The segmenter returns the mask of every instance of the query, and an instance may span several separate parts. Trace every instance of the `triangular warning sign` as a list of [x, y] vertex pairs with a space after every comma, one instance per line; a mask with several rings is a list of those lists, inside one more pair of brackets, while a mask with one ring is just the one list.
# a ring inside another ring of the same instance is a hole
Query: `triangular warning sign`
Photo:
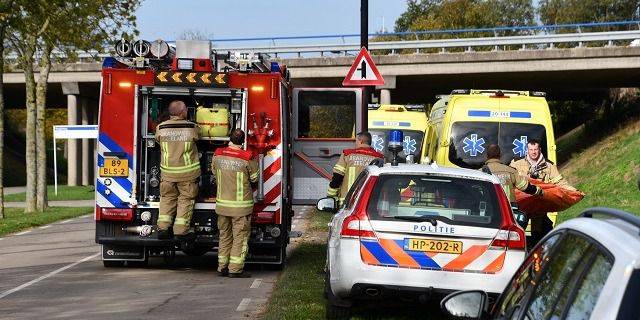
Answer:
[[354, 62], [342, 83], [343, 86], [375, 86], [384, 85], [384, 80], [374, 63], [369, 53], [366, 48], [362, 47]]

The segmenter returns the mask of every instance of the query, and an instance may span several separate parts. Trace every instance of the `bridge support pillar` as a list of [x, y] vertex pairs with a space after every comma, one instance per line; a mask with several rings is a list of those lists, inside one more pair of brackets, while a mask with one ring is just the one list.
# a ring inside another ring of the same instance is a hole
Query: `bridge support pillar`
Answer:
[[391, 96], [390, 89], [381, 89], [380, 92], [380, 104], [391, 104]]
[[[79, 168], [78, 164], [80, 163], [79, 150], [79, 141], [76, 139], [70, 139], [66, 141], [68, 146], [67, 151], [67, 185], [72, 186], [76, 186], [80, 184], [79, 175]], [[68, 125], [75, 125], [79, 124], [78, 118], [79, 114], [78, 105], [78, 97], [74, 94], [67, 94]]]
[[378, 86], [375, 88], [380, 90], [380, 104], [391, 104], [391, 93], [390, 89], [395, 89], [396, 87], [396, 76], [384, 76], [385, 84], [381, 86]]
[[[92, 185], [93, 162], [93, 151], [91, 148], [91, 143], [90, 139], [82, 139], [82, 171], [81, 176], [82, 185], [85, 186]], [[87, 125], [91, 124], [90, 117], [91, 112], [89, 103], [89, 99], [83, 98], [81, 100], [81, 119], [82, 125]]]

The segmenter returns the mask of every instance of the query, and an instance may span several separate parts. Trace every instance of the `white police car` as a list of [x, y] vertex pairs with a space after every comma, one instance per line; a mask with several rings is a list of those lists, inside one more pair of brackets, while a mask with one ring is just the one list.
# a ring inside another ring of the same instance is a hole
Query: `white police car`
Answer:
[[358, 176], [346, 197], [343, 206], [338, 210], [332, 198], [319, 199], [317, 209], [324, 211], [338, 211], [331, 221], [328, 244], [326, 286], [328, 318], [347, 317], [352, 303], [355, 299], [386, 300], [401, 295], [403, 299], [413, 298], [417, 301], [424, 300], [433, 294], [446, 294], [458, 290], [480, 289], [497, 294], [501, 292], [525, 257], [525, 232], [516, 224], [510, 204], [496, 177], [475, 170], [439, 167], [435, 165], [399, 164], [400, 165], [369, 166]]
[[[441, 304], [444, 312], [452, 318], [479, 319], [640, 319], [640, 224], [640, 218], [619, 210], [604, 208], [591, 208], [582, 213], [580, 218], [573, 219], [561, 224], [543, 239], [530, 253], [492, 309], [488, 311], [489, 303], [486, 298], [486, 293], [477, 290], [454, 293], [444, 299]], [[601, 215], [608, 219], [594, 219], [594, 215]]]

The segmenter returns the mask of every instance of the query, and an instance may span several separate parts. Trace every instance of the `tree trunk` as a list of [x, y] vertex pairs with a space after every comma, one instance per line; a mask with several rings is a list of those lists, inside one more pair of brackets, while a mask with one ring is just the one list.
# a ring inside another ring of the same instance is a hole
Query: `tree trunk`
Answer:
[[51, 65], [51, 56], [52, 47], [46, 43], [40, 61], [39, 66], [40, 72], [36, 89], [36, 123], [37, 169], [37, 207], [38, 211], [43, 211], [48, 208], [47, 197], [47, 157], [45, 127], [45, 113], [46, 103], [47, 83]]
[[25, 213], [31, 213], [37, 211], [36, 193], [37, 189], [36, 143], [36, 114], [35, 83], [33, 65], [34, 50], [36, 43], [36, 37], [28, 35], [27, 44], [25, 48], [22, 60], [25, 78], [27, 119], [26, 120], [26, 148], [25, 152], [26, 164], [26, 200]]
[[4, 142], [4, 105], [3, 88], [4, 58], [4, 44], [5, 28], [3, 25], [0, 29], [0, 219], [4, 219], [4, 182], [3, 168]]

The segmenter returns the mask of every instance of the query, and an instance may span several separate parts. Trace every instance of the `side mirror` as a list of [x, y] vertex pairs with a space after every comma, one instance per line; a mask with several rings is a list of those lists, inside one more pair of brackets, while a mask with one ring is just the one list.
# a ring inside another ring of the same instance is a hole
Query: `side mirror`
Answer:
[[520, 227], [524, 230], [526, 230], [529, 220], [528, 216], [522, 211], [517, 208], [519, 207], [512, 207], [513, 214], [514, 218]]
[[321, 211], [334, 213], [338, 211], [336, 199], [331, 197], [326, 197], [318, 200], [316, 206], [317, 210]]
[[452, 293], [445, 297], [441, 302], [441, 308], [445, 314], [455, 319], [481, 319], [488, 306], [488, 296], [486, 292], [478, 290], [471, 290], [469, 291], [460, 291]]

